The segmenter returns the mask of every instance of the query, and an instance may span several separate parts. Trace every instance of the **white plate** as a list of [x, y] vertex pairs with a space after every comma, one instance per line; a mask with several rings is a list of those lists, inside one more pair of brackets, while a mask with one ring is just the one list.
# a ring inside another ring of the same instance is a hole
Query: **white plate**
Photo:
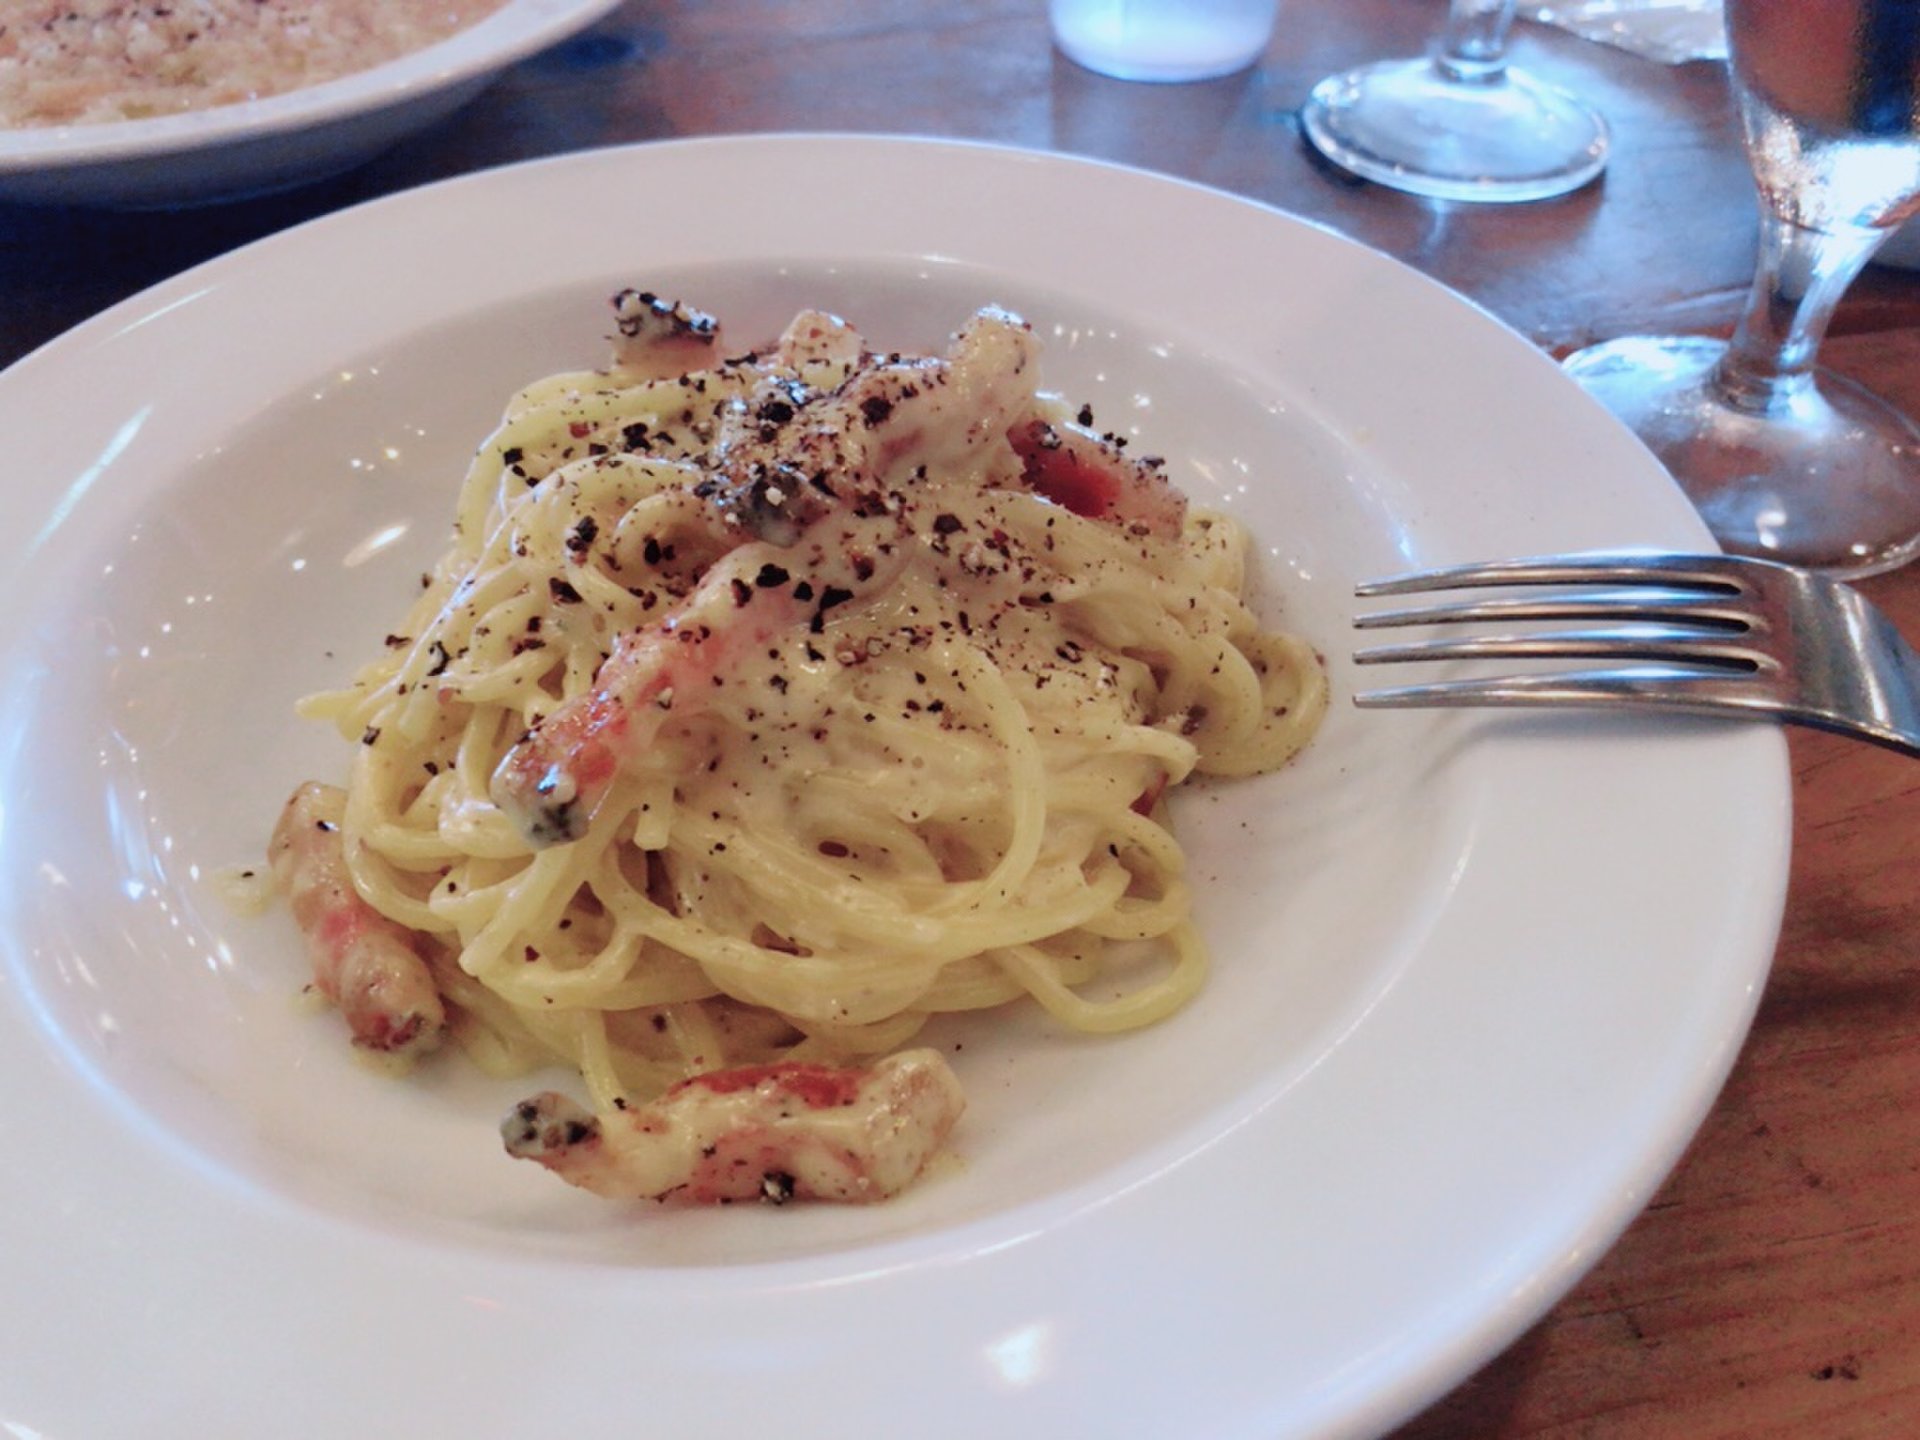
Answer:
[[[0, 377], [9, 535], [0, 611], [10, 662], [0, 698], [0, 1148], [0, 1421], [63, 1440], [220, 1435], [535, 1435], [616, 1423], [666, 1433], [1261, 1436], [1365, 1432], [1408, 1414], [1497, 1350], [1569, 1286], [1646, 1200], [1706, 1110], [1745, 1032], [1778, 924], [1789, 835], [1784, 747], [1772, 729], [1680, 722], [1354, 712], [1346, 625], [1355, 578], [1418, 562], [1606, 545], [1702, 546], [1705, 534], [1647, 454], [1528, 344], [1419, 275], [1323, 231], [1213, 191], [1058, 157], [914, 141], [797, 137], [703, 141], [589, 154], [439, 185], [313, 223], [187, 273], [80, 328]], [[285, 918], [233, 919], [206, 884], [213, 867], [258, 853], [285, 788], [345, 761], [332, 735], [291, 718], [295, 696], [345, 674], [401, 608], [448, 525], [453, 480], [510, 386], [601, 353], [605, 295], [630, 281], [681, 291], [756, 338], [803, 302], [840, 307], [883, 345], [931, 344], [986, 300], [1024, 308], [1047, 340], [1046, 378], [1170, 458], [1177, 480], [1254, 528], [1271, 612], [1325, 647], [1338, 696], [1321, 738], [1293, 768], [1181, 804], [1217, 973], [1193, 1007], [1157, 1029], [1107, 1042], [1063, 1037], [1029, 1017], [948, 1031], [973, 1098], [955, 1164], [888, 1206], [679, 1213], [605, 1206], [499, 1154], [494, 1119], [518, 1093], [447, 1063], [399, 1084], [351, 1061], [334, 1018], [293, 1004], [302, 962]]]
[[152, 119], [57, 127], [0, 129], [0, 200], [142, 208], [199, 203], [261, 193], [347, 170], [473, 99], [502, 69], [582, 29], [615, 8], [620, 0], [509, 0], [500, 10], [445, 40], [364, 71], [267, 98]]

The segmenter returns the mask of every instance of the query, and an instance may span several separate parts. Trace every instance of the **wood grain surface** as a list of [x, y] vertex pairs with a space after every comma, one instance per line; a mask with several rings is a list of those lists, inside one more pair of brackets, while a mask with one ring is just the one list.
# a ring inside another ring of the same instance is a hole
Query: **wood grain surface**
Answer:
[[[1274, 45], [1258, 68], [1230, 79], [1183, 86], [1136, 86], [1088, 75], [1050, 50], [1039, 0], [634, 0], [589, 32], [517, 67], [475, 106], [354, 173], [286, 194], [206, 209], [142, 215], [0, 206], [0, 363], [8, 362], [111, 303], [188, 266], [321, 213], [444, 176], [580, 148], [666, 137], [765, 131], [867, 131], [955, 136], [1071, 152], [1169, 172], [1284, 207], [1394, 255], [1464, 293], [1549, 350], [1634, 331], [1725, 331], [1747, 290], [1753, 257], [1754, 202], [1719, 65], [1664, 66], [1539, 27], [1520, 27], [1514, 58], [1591, 97], [1614, 124], [1615, 154], [1603, 182], [1557, 202], [1489, 209], [1414, 200], [1333, 173], [1302, 145], [1296, 111], [1315, 79], [1354, 62], [1422, 49], [1443, 12], [1438, 0], [1286, 0]], [[1752, 1036], [1717, 1107], [1667, 1186], [1586, 1280], [1507, 1352], [1400, 1431], [1401, 1440], [1517, 1440], [1521, 1437], [1912, 1437], [1920, 1430], [1920, 765], [1862, 745], [1797, 734], [1795, 858], [1784, 932]], [[1848, 296], [1826, 353], [1836, 366], [1920, 414], [1920, 279], [1876, 269]], [[1920, 638], [1920, 573], [1907, 571], [1865, 585], [1911, 638]]]

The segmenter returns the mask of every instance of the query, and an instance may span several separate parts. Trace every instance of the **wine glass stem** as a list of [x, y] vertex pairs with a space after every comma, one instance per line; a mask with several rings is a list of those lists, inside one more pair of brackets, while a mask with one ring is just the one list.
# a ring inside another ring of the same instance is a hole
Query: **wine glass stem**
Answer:
[[1507, 36], [1515, 15], [1516, 0], [1451, 0], [1449, 14], [1434, 55], [1434, 66], [1449, 80], [1465, 83], [1492, 83], [1504, 73]]
[[1812, 385], [1815, 355], [1840, 297], [1889, 232], [1877, 227], [1843, 226], [1822, 230], [1795, 223], [1763, 205], [1758, 265], [1748, 304], [1713, 378], [1716, 391], [1729, 405], [1752, 414], [1778, 414]]

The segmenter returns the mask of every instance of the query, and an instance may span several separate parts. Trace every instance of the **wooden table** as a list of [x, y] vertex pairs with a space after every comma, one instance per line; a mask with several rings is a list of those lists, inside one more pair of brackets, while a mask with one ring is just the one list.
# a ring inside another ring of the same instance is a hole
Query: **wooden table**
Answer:
[[[1718, 66], [1664, 67], [1550, 31], [1522, 27], [1515, 57], [1594, 99], [1616, 127], [1615, 159], [1601, 184], [1561, 201], [1490, 210], [1426, 203], [1353, 182], [1318, 165], [1299, 141], [1296, 110], [1315, 79], [1353, 61], [1420, 50], [1441, 15], [1437, 0], [1288, 0], [1268, 60], [1243, 76], [1184, 87], [1135, 86], [1090, 76], [1050, 51], [1038, 0], [635, 0], [589, 33], [521, 66], [474, 108], [358, 172], [293, 194], [207, 210], [139, 217], [0, 207], [0, 364], [149, 283], [248, 240], [361, 199], [476, 168], [604, 143], [709, 133], [787, 130], [883, 131], [973, 137], [1110, 158], [1194, 178], [1315, 218], [1429, 272], [1553, 350], [1636, 329], [1727, 329], [1746, 290], [1753, 260], [1752, 198]], [[1691, 1152], [1652, 1205], [1582, 1285], [1507, 1353], [1402, 1432], [1404, 1440], [1509, 1437], [1887, 1437], [1920, 1434], [1920, 907], [1920, 766], [1866, 747], [1797, 734], [1795, 864], [1784, 933], [1753, 1037]], [[1920, 414], [1920, 279], [1875, 270], [1849, 295], [1827, 353], [1831, 362]], [[1865, 586], [1911, 636], [1920, 636], [1920, 569]]]

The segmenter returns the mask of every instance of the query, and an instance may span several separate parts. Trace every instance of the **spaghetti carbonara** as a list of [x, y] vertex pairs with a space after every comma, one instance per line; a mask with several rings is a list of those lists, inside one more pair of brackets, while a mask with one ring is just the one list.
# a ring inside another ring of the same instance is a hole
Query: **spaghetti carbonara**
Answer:
[[[869, 1197], [904, 1185], [959, 1111], [958, 1089], [933, 1050], [907, 1048], [930, 1016], [1034, 1000], [1066, 1027], [1120, 1031], [1167, 1017], [1196, 991], [1207, 967], [1163, 793], [1194, 773], [1241, 777], [1280, 766], [1311, 737], [1325, 702], [1321, 665], [1302, 640], [1261, 628], [1245, 602], [1247, 536], [1235, 520], [1190, 509], [1153, 460], [1037, 388], [1038, 342], [1017, 316], [982, 309], [937, 357], [876, 354], [840, 319], [808, 310], [766, 351], [726, 358], [712, 319], [645, 292], [615, 299], [619, 334], [610, 368], [542, 379], [512, 398], [461, 487], [451, 545], [379, 655], [347, 688], [304, 704], [354, 744], [345, 794], [304, 786], [276, 837], [275, 864], [314, 954], [316, 980], [367, 1046], [412, 1054], [447, 1032], [489, 1071], [519, 1073], [557, 1061], [580, 1072], [591, 1110], [545, 1095], [507, 1117], [508, 1147], [604, 1193]], [[923, 1142], [886, 1161], [861, 1149], [883, 1132]], [[859, 1174], [836, 1178], [810, 1150], [853, 1153]], [[824, 1137], [847, 1110], [867, 1140]], [[717, 1156], [746, 1178], [730, 1191], [710, 1173]], [[671, 1131], [678, 1159], [640, 1153]]]

